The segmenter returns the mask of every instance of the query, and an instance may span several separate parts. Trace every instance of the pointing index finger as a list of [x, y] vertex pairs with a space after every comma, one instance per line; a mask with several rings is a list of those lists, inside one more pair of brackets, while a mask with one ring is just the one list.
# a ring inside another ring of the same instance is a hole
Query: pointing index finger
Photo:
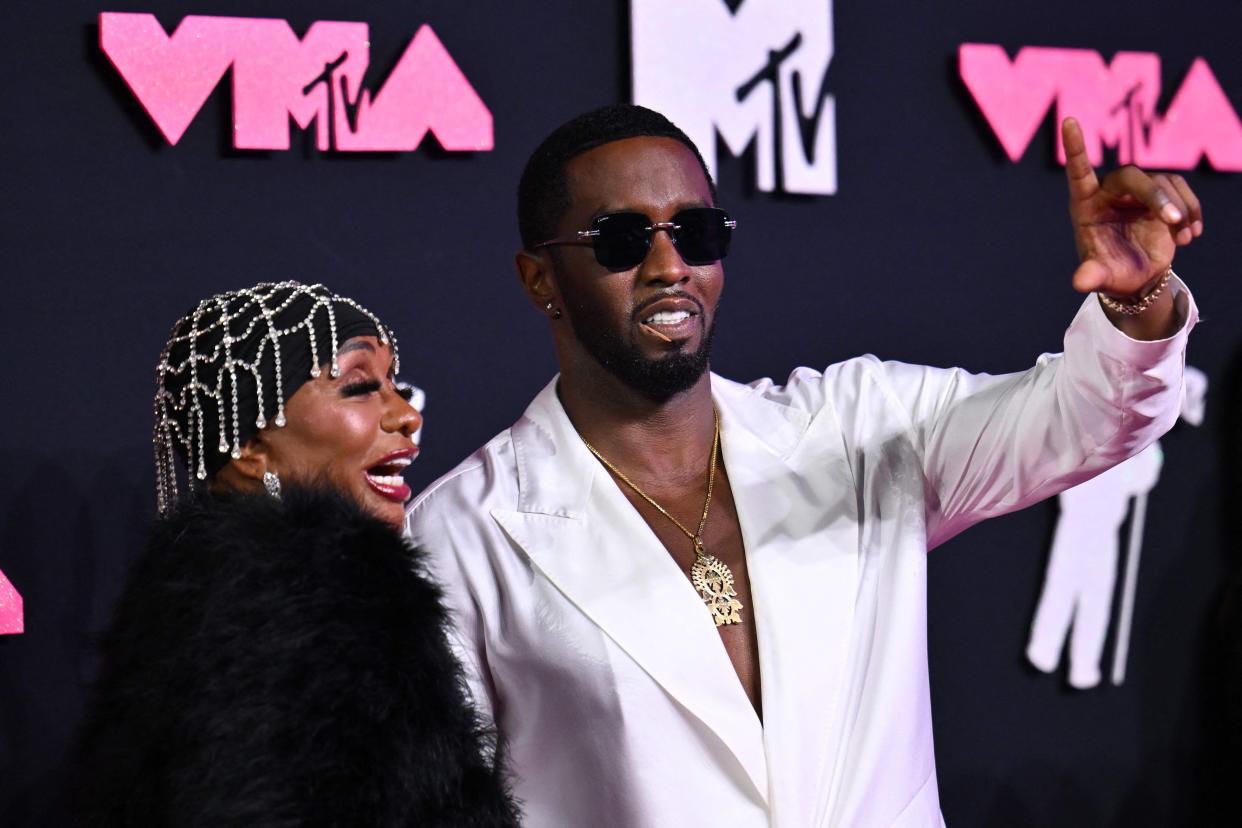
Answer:
[[1099, 182], [1087, 155], [1085, 143], [1080, 126], [1075, 118], [1066, 118], [1062, 124], [1062, 141], [1066, 157], [1065, 170], [1072, 200], [1081, 200], [1091, 197], [1099, 188]]

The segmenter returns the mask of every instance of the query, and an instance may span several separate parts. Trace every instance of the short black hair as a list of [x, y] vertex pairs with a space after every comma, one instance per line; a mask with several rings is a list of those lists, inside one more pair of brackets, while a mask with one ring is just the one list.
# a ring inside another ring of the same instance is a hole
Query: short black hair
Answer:
[[701, 166], [714, 200], [716, 195], [714, 183], [699, 150], [684, 132], [663, 115], [648, 108], [632, 104], [612, 104], [582, 114], [561, 125], [545, 138], [528, 159], [519, 183], [517, 209], [519, 230], [523, 247], [528, 250], [555, 236], [559, 222], [569, 206], [568, 183], [564, 168], [571, 159], [598, 146], [633, 137], [664, 137], [678, 141], [691, 150]]

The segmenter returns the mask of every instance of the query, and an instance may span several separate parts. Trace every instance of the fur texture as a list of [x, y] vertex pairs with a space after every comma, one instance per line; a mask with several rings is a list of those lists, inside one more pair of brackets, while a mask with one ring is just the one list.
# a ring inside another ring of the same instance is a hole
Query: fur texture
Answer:
[[418, 571], [419, 555], [395, 532], [338, 495], [288, 489], [280, 503], [260, 494], [199, 499], [156, 525], [149, 547], [137, 562], [105, 645], [104, 671], [82, 732], [75, 811], [83, 824], [117, 826], [508, 826], [518, 822], [493, 751], [466, 701], [459, 668], [446, 643], [447, 620], [438, 589]]

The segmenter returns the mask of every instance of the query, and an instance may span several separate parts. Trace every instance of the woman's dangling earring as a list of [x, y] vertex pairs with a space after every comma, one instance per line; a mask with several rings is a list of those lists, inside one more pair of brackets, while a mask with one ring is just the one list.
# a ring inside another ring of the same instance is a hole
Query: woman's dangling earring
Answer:
[[263, 475], [263, 484], [268, 495], [274, 499], [281, 500], [281, 483], [277, 474], [267, 470]]

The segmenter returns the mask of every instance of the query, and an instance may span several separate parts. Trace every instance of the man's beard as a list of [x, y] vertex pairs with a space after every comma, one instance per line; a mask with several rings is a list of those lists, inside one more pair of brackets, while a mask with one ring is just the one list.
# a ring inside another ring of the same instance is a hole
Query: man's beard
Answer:
[[[714, 312], [710, 324], [704, 330], [699, 347], [693, 352], [678, 350], [657, 358], [649, 358], [643, 355], [634, 344], [626, 342], [620, 333], [610, 327], [602, 315], [589, 306], [576, 304], [570, 296], [565, 295], [567, 316], [577, 337], [589, 354], [603, 367], [633, 390], [656, 402], [663, 402], [692, 387], [707, 372], [716, 319]], [[705, 318], [705, 314], [700, 306], [700, 319]]]

